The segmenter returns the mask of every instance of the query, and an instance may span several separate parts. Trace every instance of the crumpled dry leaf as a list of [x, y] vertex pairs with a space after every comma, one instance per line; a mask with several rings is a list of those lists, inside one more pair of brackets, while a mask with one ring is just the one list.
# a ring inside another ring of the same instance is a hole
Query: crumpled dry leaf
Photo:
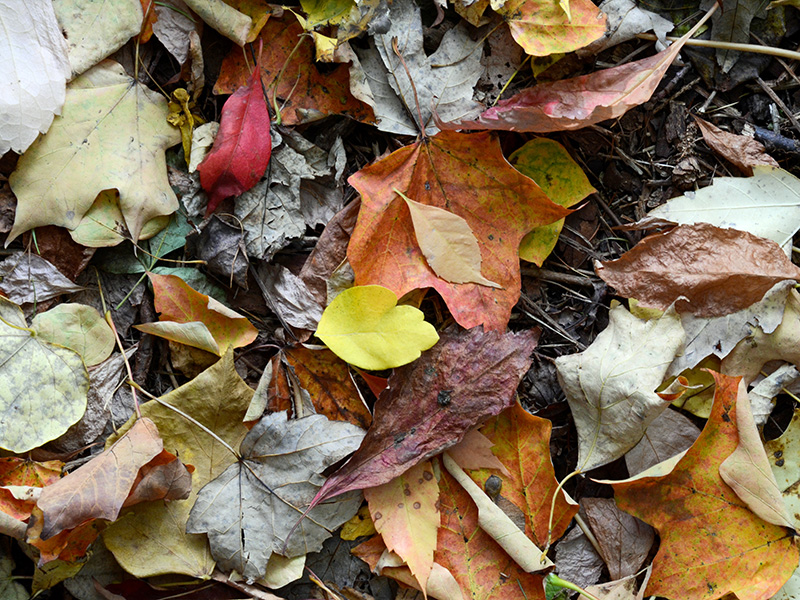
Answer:
[[75, 284], [66, 277], [52, 264], [37, 254], [20, 251], [13, 253], [0, 263], [0, 290], [12, 301], [18, 304], [30, 304], [44, 301], [61, 295], [81, 291], [83, 287]]
[[786, 280], [800, 280], [800, 268], [792, 264], [775, 242], [736, 229], [724, 229], [703, 223], [680, 225], [667, 232], [649, 236], [617, 260], [596, 264], [596, 273], [624, 297], [635, 298], [644, 305], [664, 309], [675, 303], [676, 310], [704, 317], [723, 316], [743, 309], [761, 300], [769, 289], [779, 282]]
[[356, 513], [361, 502], [361, 493], [353, 493], [313, 507], [298, 524], [298, 529], [290, 536], [292, 529], [323, 483], [322, 471], [355, 450], [364, 436], [363, 430], [349, 423], [330, 421], [320, 414], [289, 421], [285, 412], [267, 414], [248, 434], [241, 444], [241, 459], [204, 487], [199, 493], [187, 523], [187, 533], [208, 533], [213, 554], [219, 567], [227, 571], [235, 570], [251, 581], [264, 575], [268, 559], [274, 553], [294, 557], [321, 549], [323, 541]]
[[696, 116], [692, 115], [698, 125], [707, 144], [719, 155], [736, 165], [745, 176], [753, 176], [753, 168], [757, 165], [767, 165], [779, 168], [778, 163], [766, 151], [765, 147], [752, 137], [734, 134], [723, 130], [712, 124]]
[[670, 20], [666, 19], [655, 13], [644, 9], [631, 0], [605, 0], [597, 7], [607, 16], [606, 33], [604, 37], [577, 51], [579, 56], [595, 56], [607, 48], [617, 45], [635, 38], [637, 34], [652, 30], [659, 40], [656, 47], [659, 51], [667, 47], [666, 34], [673, 29], [674, 25]]
[[585, 471], [604, 465], [620, 457], [640, 441], [649, 424], [670, 405], [660, 398], [654, 391], [663, 380], [667, 367], [684, 342], [684, 334], [678, 315], [671, 309], [658, 319], [643, 321], [633, 316], [621, 305], [609, 312], [609, 325], [584, 352], [560, 357], [556, 361], [558, 378], [572, 411], [579, 438], [578, 470]]

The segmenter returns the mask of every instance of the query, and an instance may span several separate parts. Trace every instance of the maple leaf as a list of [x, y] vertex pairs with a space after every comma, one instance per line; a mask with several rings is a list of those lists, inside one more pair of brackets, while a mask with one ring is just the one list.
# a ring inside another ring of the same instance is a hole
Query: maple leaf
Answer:
[[[504, 329], [519, 295], [520, 283], [518, 249], [521, 238], [533, 228], [553, 222], [567, 214], [568, 210], [551, 202], [534, 182], [511, 167], [502, 155], [498, 142], [487, 133], [469, 134], [442, 132], [435, 136], [400, 149], [351, 176], [349, 182], [361, 193], [362, 205], [348, 250], [348, 257], [355, 273], [357, 285], [376, 284], [387, 287], [400, 297], [412, 289], [432, 287], [442, 296], [457, 322], [467, 329], [482, 324], [488, 329]], [[416, 240], [412, 221], [405, 202], [393, 192], [394, 188], [423, 204], [447, 210], [463, 218], [477, 238], [482, 260], [481, 272], [489, 280], [503, 287], [498, 289], [472, 283], [454, 284], [437, 277], [428, 264]]]
[[160, 322], [135, 326], [142, 331], [210, 352], [219, 356], [224, 355], [229, 348], [245, 346], [253, 341], [257, 335], [255, 327], [244, 317], [210, 297], [195, 291], [180, 278], [174, 275], [163, 275], [147, 273], [154, 288], [154, 300], [155, 308], [160, 314]]
[[637, 319], [621, 306], [610, 310], [608, 326], [584, 352], [560, 357], [556, 361], [558, 377], [569, 403], [578, 433], [579, 448], [578, 469], [584, 471], [604, 465], [620, 457], [639, 442], [648, 426], [669, 405], [654, 392], [662, 381], [668, 366], [683, 344], [684, 334], [677, 314], [673, 311], [666, 312], [661, 318], [648, 321]]
[[57, 482], [43, 489], [42, 494], [37, 503], [43, 514], [43, 524], [40, 536], [44, 541], [63, 530], [75, 527], [97, 517], [114, 521], [131, 490], [140, 468], [161, 452], [162, 442], [155, 424], [149, 419], [143, 418], [136, 421], [132, 428], [104, 452]]
[[434, 554], [437, 543], [437, 531], [440, 519], [437, 505], [439, 493], [438, 484], [430, 462], [428, 461], [416, 465], [387, 483], [363, 490], [375, 528], [381, 535], [388, 548], [398, 554], [406, 563], [417, 580], [421, 589], [425, 589], [433, 566]]
[[[265, 54], [259, 65], [262, 80], [268, 91], [268, 98], [271, 102], [278, 98], [282, 99], [279, 124], [290, 125], [312, 121], [334, 114], [345, 114], [357, 120], [368, 122], [373, 120], [372, 111], [368, 106], [353, 97], [350, 91], [348, 68], [344, 65], [338, 65], [331, 71], [323, 73], [314, 65], [314, 44], [292, 14], [288, 10], [282, 18], [273, 17], [269, 19], [256, 40], [261, 40], [270, 51]], [[224, 59], [214, 90], [216, 94], [230, 93], [245, 84], [250, 72], [241, 49], [235, 47]]]
[[758, 518], [723, 480], [719, 472], [720, 465], [736, 448], [738, 441], [737, 393], [740, 380], [715, 373], [716, 389], [712, 413], [699, 438], [665, 477], [644, 477], [635, 481], [613, 483], [616, 502], [620, 508], [654, 526], [662, 539], [659, 550], [653, 562], [653, 572], [645, 594], [692, 600], [720, 598], [730, 591], [742, 600], [764, 600], [771, 597], [794, 572], [800, 556], [794, 533]]
[[[36, 227], [52, 224], [74, 229], [102, 191], [112, 188], [119, 189], [119, 202], [126, 226], [135, 241], [146, 222], [158, 216], [171, 214], [178, 208], [178, 201], [168, 182], [164, 150], [180, 142], [180, 133], [166, 123], [167, 103], [163, 97], [139, 84], [126, 75], [121, 65], [112, 61], [104, 61], [68, 85], [64, 110], [44, 136], [40, 137], [21, 157], [8, 181], [18, 201], [14, 225], [7, 239], [6, 245], [23, 232]], [[120, 131], [130, 132], [122, 137]]]
[[520, 379], [530, 365], [530, 356], [538, 336], [532, 331], [517, 333], [484, 332], [476, 328], [469, 331], [443, 334], [438, 344], [412, 364], [396, 370], [389, 381], [389, 386], [376, 403], [372, 425], [358, 450], [345, 465], [327, 480], [315, 499], [313, 504], [350, 490], [372, 487], [386, 483], [412, 466], [459, 442], [469, 429], [512, 404], [514, 391]]
[[583, 47], [604, 36], [606, 32], [606, 16], [590, 0], [570, 0], [559, 5], [545, 0], [507, 0], [495, 9], [505, 19], [516, 42], [522, 46], [527, 54], [534, 56], [546, 56], [557, 53], [568, 53]]
[[761, 300], [772, 286], [784, 280], [800, 280], [800, 268], [792, 264], [775, 242], [736, 229], [724, 229], [703, 223], [680, 225], [668, 232], [649, 236], [617, 260], [597, 264], [596, 271], [603, 280], [616, 288], [621, 295], [635, 298], [644, 305], [665, 309], [674, 303], [678, 312], [688, 312], [701, 317], [723, 316], [743, 309]]
[[198, 167], [202, 186], [210, 194], [205, 216], [207, 218], [226, 197], [237, 196], [253, 187], [263, 176], [271, 157], [272, 143], [269, 133], [270, 121], [260, 78], [260, 71], [256, 66], [247, 85], [240, 88], [226, 100], [221, 112], [220, 127], [212, 148]]
[[285, 412], [268, 414], [255, 425], [242, 442], [240, 461], [232, 465], [200, 491], [187, 524], [187, 533], [208, 533], [213, 555], [222, 569], [235, 570], [246, 578], [253, 579], [263, 576], [270, 556], [275, 552], [294, 557], [319, 550], [331, 532], [355, 515], [361, 502], [360, 494], [353, 494], [313, 507], [299, 524], [299, 531], [290, 536], [297, 518], [314, 497], [322, 482], [321, 471], [353, 452], [365, 435], [360, 428], [341, 421], [330, 421], [322, 415], [313, 415], [299, 419], [288, 420]]

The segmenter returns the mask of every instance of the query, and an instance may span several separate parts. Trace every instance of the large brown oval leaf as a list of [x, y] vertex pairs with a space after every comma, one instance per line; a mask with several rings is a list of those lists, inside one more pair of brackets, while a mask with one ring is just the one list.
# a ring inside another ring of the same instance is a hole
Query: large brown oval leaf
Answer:
[[739, 311], [759, 301], [774, 284], [786, 280], [800, 280], [800, 268], [792, 264], [775, 242], [739, 230], [718, 228], [703, 222], [692, 225], [681, 225], [668, 232], [649, 236], [617, 260], [597, 264], [596, 269], [599, 276], [625, 297], [635, 298], [645, 305], [665, 309], [675, 302], [678, 312], [688, 312], [701, 317], [717, 317]]

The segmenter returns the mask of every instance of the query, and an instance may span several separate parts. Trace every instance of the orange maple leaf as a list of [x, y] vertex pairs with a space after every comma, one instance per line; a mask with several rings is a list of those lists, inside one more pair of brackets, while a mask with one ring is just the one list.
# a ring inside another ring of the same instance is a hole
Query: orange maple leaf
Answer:
[[[442, 296], [456, 321], [466, 329], [483, 324], [486, 329], [505, 329], [512, 308], [519, 298], [520, 284], [518, 249], [522, 237], [534, 228], [554, 222], [571, 212], [550, 201], [535, 182], [515, 170], [503, 156], [498, 141], [488, 133], [464, 134], [446, 131], [398, 150], [354, 174], [348, 181], [361, 193], [362, 206], [348, 250], [348, 256], [356, 276], [356, 285], [378, 284], [391, 289], [400, 297], [414, 289], [432, 287]], [[486, 278], [501, 285], [502, 290], [473, 283], [454, 284], [439, 278], [429, 266], [417, 242], [408, 206], [395, 189], [420, 203], [448, 210], [466, 220], [477, 239], [483, 263], [481, 271]]]
[[736, 402], [739, 379], [713, 373], [717, 386], [711, 415], [699, 438], [668, 475], [613, 484], [617, 506], [655, 527], [661, 538], [661, 545], [653, 563], [653, 571], [645, 594], [684, 600], [713, 600], [731, 592], [741, 600], [764, 600], [773, 596], [796, 570], [800, 554], [794, 532], [767, 522], [756, 516], [722, 479], [719, 473], [720, 464], [737, 448], [739, 437], [737, 423]]

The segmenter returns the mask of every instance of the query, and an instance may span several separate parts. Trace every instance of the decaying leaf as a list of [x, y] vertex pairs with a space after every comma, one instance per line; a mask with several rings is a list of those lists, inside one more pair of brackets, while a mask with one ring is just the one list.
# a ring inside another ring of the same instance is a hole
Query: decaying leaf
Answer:
[[[119, 202], [126, 226], [135, 241], [145, 223], [158, 216], [171, 214], [178, 208], [178, 201], [168, 182], [164, 150], [180, 142], [180, 133], [166, 123], [167, 103], [163, 97], [131, 79], [118, 63], [109, 60], [102, 62], [69, 84], [63, 111], [44, 136], [40, 137], [20, 159], [9, 181], [18, 203], [14, 226], [7, 240], [7, 244], [23, 232], [38, 226], [51, 224], [74, 229], [102, 191], [112, 188], [119, 189]], [[121, 130], [131, 133], [125, 136], [118, 135]]]
[[285, 411], [264, 416], [241, 443], [241, 460], [232, 465], [200, 491], [187, 524], [187, 531], [191, 533], [208, 533], [212, 551], [219, 567], [225, 570], [235, 570], [248, 579], [255, 579], [264, 575], [268, 559], [274, 553], [298, 556], [321, 549], [323, 540], [356, 513], [361, 502], [360, 494], [350, 494], [333, 501], [319, 504], [307, 512], [293, 535], [289, 535], [322, 484], [321, 471], [356, 450], [364, 435], [361, 429], [348, 423], [331, 421], [318, 414], [288, 421]]
[[[466, 329], [483, 323], [489, 329], [504, 329], [519, 295], [520, 283], [518, 249], [521, 238], [533, 228], [553, 222], [566, 215], [568, 210], [551, 202], [534, 182], [511, 167], [502, 155], [498, 142], [487, 133], [471, 134], [442, 132], [432, 138], [403, 148], [354, 174], [349, 180], [361, 195], [362, 207], [348, 249], [348, 257], [356, 276], [356, 285], [379, 284], [393, 290], [399, 297], [414, 289], [432, 287], [443, 297], [456, 321]], [[454, 284], [441, 279], [429, 266], [415, 238], [413, 225], [405, 202], [394, 193], [395, 188], [420, 203], [447, 210], [465, 219], [478, 241], [482, 258], [481, 275], [503, 287], [495, 288], [470, 283]]]
[[770, 288], [783, 280], [800, 280], [800, 268], [792, 264], [776, 243], [736, 229], [724, 229], [703, 223], [680, 225], [668, 232], [649, 236], [617, 260], [601, 263], [596, 266], [597, 274], [625, 296], [635, 298], [644, 305], [665, 309], [674, 303], [678, 312], [688, 312], [701, 317], [723, 316], [743, 309], [761, 300]]
[[366, 369], [377, 370], [397, 367], [416, 360], [422, 352], [437, 343], [439, 337], [433, 326], [425, 321], [423, 313], [412, 306], [397, 306], [397, 296], [389, 289], [376, 285], [354, 287], [340, 293], [325, 310], [319, 322], [316, 334], [335, 354], [350, 364]]
[[654, 392], [662, 381], [667, 368], [684, 341], [684, 333], [678, 315], [671, 309], [658, 319], [643, 321], [633, 316], [621, 305], [609, 312], [609, 325], [584, 352], [560, 357], [556, 361], [559, 381], [570, 405], [578, 432], [579, 449], [578, 470], [585, 471], [608, 463], [620, 457], [639, 442], [649, 425], [669, 405]]
[[377, 486], [389, 481], [412, 466], [457, 443], [469, 429], [512, 404], [514, 391], [520, 378], [530, 365], [530, 354], [535, 346], [538, 335], [532, 331], [516, 333], [483, 332], [479, 327], [465, 332], [443, 334], [438, 344], [412, 364], [396, 370], [390, 379], [387, 392], [382, 393], [375, 407], [372, 425], [358, 450], [349, 461], [327, 480], [315, 499], [315, 503], [350, 490]]
[[731, 133], [723, 130], [693, 114], [695, 121], [698, 125], [707, 144], [717, 153], [737, 166], [744, 175], [751, 177], [754, 173], [754, 167], [761, 165], [767, 165], [778, 168], [778, 163], [766, 151], [763, 145], [752, 137]]
[[645, 594], [692, 600], [720, 598], [730, 591], [742, 600], [763, 600], [771, 597], [795, 571], [800, 554], [793, 532], [759, 519], [720, 477], [719, 466], [736, 448], [738, 439], [736, 402], [739, 379], [716, 374], [717, 385], [712, 414], [699, 438], [668, 475], [661, 477], [646, 477], [633, 481], [614, 483], [616, 502], [621, 509], [653, 525], [659, 533], [661, 543], [653, 564], [653, 572]]

